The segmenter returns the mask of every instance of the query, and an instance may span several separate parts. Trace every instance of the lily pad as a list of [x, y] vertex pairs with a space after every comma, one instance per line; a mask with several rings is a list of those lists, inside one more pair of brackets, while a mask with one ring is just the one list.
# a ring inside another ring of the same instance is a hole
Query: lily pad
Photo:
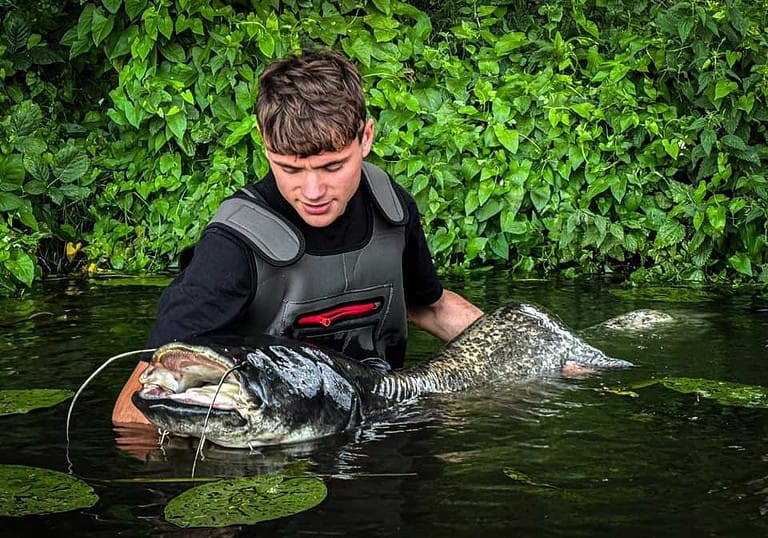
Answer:
[[164, 514], [166, 520], [180, 527], [223, 527], [233, 525], [246, 525], [293, 515], [310, 509], [321, 503], [327, 495], [327, 489], [322, 479], [311, 477], [288, 477], [281, 475], [274, 476], [242, 477], [220, 480], [202, 485], [188, 490], [171, 500], [165, 507]]
[[71, 475], [56, 471], [33, 467], [17, 465], [0, 465], [0, 516], [10, 516], [14, 517], [41, 514], [56, 513], [91, 507], [98, 501], [98, 497], [89, 485]]
[[0, 390], [0, 416], [6, 415], [27, 413], [31, 410], [50, 407], [54, 406], [72, 397], [74, 393], [72, 391], [64, 389], [12, 389], [8, 390]]
[[768, 408], [768, 387], [715, 380], [678, 377], [667, 377], [659, 380], [659, 383], [668, 388], [683, 393], [695, 393], [701, 397], [714, 400], [723, 405], [754, 408]]

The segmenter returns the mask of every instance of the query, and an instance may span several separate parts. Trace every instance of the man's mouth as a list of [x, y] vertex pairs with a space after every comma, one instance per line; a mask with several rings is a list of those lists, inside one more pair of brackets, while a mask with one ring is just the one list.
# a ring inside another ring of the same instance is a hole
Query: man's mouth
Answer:
[[302, 206], [304, 210], [307, 214], [314, 215], [321, 215], [327, 213], [331, 207], [332, 201], [328, 201], [323, 203], [317, 204], [318, 203], [313, 204], [304, 202], [302, 202]]

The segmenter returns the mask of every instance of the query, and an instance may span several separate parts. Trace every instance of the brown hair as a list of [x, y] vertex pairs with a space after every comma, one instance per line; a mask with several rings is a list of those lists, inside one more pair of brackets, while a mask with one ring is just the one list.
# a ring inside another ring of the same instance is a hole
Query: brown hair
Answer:
[[297, 156], [303, 158], [325, 152], [334, 152], [342, 150], [356, 137], [361, 141], [367, 114], [360, 73], [348, 59], [335, 51], [304, 51], [301, 55], [291, 56], [268, 65], [260, 77], [260, 84], [256, 105], [257, 120], [266, 149], [277, 154]]

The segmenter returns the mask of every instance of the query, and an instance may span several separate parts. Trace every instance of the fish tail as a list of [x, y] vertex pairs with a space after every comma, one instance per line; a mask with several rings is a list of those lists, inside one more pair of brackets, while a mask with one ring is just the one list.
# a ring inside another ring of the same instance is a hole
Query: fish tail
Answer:
[[585, 357], [579, 357], [577, 361], [580, 364], [598, 368], [627, 368], [635, 366], [633, 363], [622, 359], [617, 359], [606, 356], [604, 353], [598, 351]]

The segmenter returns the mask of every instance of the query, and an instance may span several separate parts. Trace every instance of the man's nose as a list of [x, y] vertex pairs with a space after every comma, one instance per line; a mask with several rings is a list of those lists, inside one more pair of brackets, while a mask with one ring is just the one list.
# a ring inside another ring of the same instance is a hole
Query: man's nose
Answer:
[[325, 194], [327, 188], [321, 173], [315, 170], [308, 170], [305, 175], [302, 189], [303, 193], [307, 198], [312, 200], [321, 199]]

